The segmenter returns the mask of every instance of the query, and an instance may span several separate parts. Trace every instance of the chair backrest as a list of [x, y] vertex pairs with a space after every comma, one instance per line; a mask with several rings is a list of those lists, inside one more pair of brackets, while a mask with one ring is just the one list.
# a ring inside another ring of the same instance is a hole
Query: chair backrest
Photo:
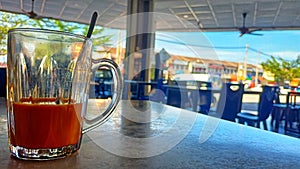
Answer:
[[200, 81], [196, 81], [196, 84], [199, 89], [212, 88], [212, 82]]
[[244, 84], [240, 83], [224, 83], [222, 86], [220, 98], [217, 107], [217, 115], [223, 119], [235, 122], [236, 115], [241, 111], [243, 94], [244, 90]]
[[208, 114], [210, 110], [213, 96], [212, 89], [212, 83], [210, 82], [206, 82], [198, 81], [197, 84], [197, 86], [199, 90], [199, 96], [198, 103], [197, 103], [199, 106], [199, 112], [203, 114]]
[[166, 99], [165, 101], [166, 93], [166, 87], [164, 85], [164, 79], [160, 78], [157, 81], [157, 83], [154, 94], [150, 95], [149, 100], [156, 102], [158, 102], [165, 103]]
[[278, 86], [263, 86], [263, 90], [261, 94], [260, 95], [258, 107], [258, 112], [259, 120], [264, 121], [262, 120], [266, 120], [269, 116], [272, 110], [273, 105], [276, 98], [276, 93], [278, 90]]
[[130, 86], [131, 98], [133, 100], [138, 100], [138, 84], [130, 83], [127, 84]]
[[300, 101], [299, 103], [300, 97], [300, 92], [298, 91], [289, 91], [287, 97], [286, 96], [287, 102], [287, 108], [285, 116], [285, 125], [284, 127], [285, 131], [293, 132], [298, 133], [300, 133], [300, 127], [298, 126], [296, 127], [292, 124], [295, 122], [299, 124], [300, 118], [299, 120]]
[[162, 90], [164, 92], [166, 92], [166, 90], [164, 86], [164, 79], [160, 78], [157, 80], [157, 84], [156, 88]]
[[166, 104], [177, 107], [182, 108], [186, 108], [186, 104], [189, 103], [188, 91], [185, 87], [175, 86], [166, 86], [166, 90], [167, 102]]
[[179, 80], [175, 81], [176, 85], [183, 87], [186, 87], [187, 85], [187, 81], [182, 81]]
[[280, 99], [280, 95], [281, 91], [280, 93], [280, 88], [278, 87], [275, 93], [275, 104], [281, 104], [282, 102]]
[[213, 98], [212, 91], [211, 89], [204, 89], [206, 90], [199, 89], [199, 104], [198, 102], [199, 108], [199, 113], [206, 114], [208, 114], [209, 113], [212, 101], [212, 96]]
[[293, 108], [297, 107], [300, 107], [299, 99], [300, 97], [300, 92], [296, 92], [292, 91], [290, 92], [289, 92], [287, 97], [287, 101], [286, 104], [287, 102], [287, 107], [295, 107]]

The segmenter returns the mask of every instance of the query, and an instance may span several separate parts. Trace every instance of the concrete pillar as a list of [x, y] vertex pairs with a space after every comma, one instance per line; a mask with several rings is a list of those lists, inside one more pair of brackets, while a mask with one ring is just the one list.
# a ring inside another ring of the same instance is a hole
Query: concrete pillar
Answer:
[[[154, 60], [154, 39], [155, 35], [153, 30], [153, 16], [154, 0], [127, 0], [127, 14], [128, 12], [127, 21], [127, 30], [126, 49], [124, 65], [124, 73], [125, 87], [123, 95], [123, 102], [127, 102], [126, 107], [122, 107], [122, 131], [125, 135], [132, 132], [130, 126], [135, 125], [143, 125], [144, 131], [143, 131], [137, 135], [145, 133], [143, 137], [147, 137], [148, 130], [150, 130], [151, 114], [151, 107], [149, 101], [135, 100], [131, 100], [131, 95], [132, 95], [130, 83], [126, 83], [126, 81], [134, 80], [137, 81], [150, 81], [150, 58], [152, 55]], [[143, 94], [147, 95], [149, 91], [147, 87], [140, 86], [139, 89]]]
[[[125, 71], [124, 78], [126, 80], [150, 81], [150, 71], [147, 69], [150, 68], [150, 57], [154, 52], [154, 41], [155, 35], [153, 25], [153, 14], [152, 14], [154, 6], [154, 0], [128, 0], [128, 4], [127, 11], [128, 14], [127, 19], [127, 29], [126, 50], [124, 66]], [[130, 99], [130, 90], [128, 85], [124, 92], [123, 99]]]

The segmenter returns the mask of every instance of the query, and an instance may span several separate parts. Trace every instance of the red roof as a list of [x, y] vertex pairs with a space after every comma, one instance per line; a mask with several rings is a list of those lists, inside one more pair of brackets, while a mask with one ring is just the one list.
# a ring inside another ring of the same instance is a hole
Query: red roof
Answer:
[[0, 61], [0, 68], [6, 68], [7, 66], [7, 64], [5, 63], [1, 63]]

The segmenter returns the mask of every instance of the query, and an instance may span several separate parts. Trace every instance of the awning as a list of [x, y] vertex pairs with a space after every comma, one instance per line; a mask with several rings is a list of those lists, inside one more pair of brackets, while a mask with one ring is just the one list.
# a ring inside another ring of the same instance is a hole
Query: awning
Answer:
[[[158, 1], [154, 1], [154, 13], [152, 13], [155, 24], [155, 29], [163, 31], [222, 31], [226, 30], [235, 31], [242, 26], [243, 22], [242, 14], [246, 12], [247, 16], [245, 22], [245, 26], [250, 29], [262, 28], [263, 30], [280, 29], [300, 29], [300, 16], [299, 18], [300, 1], [296, 0], [288, 0], [284, 1], [280, 0], [210, 0], [201, 1], [197, 0], [170, 0]], [[46, 0], [35, 0], [34, 11], [38, 16], [82, 23], [89, 23], [91, 15], [94, 11], [98, 11], [99, 15], [97, 24], [101, 26], [120, 29], [126, 29], [127, 11], [127, 3], [133, 1], [121, 0]], [[31, 11], [31, 0], [0, 0], [0, 10], [16, 13], [27, 13]]]

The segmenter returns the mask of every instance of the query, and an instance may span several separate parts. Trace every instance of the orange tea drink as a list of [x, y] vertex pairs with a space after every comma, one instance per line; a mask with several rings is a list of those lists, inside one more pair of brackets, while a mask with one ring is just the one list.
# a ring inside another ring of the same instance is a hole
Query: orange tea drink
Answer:
[[13, 103], [13, 114], [12, 112], [13, 123], [10, 124], [10, 144], [31, 149], [44, 148], [53, 148], [62, 147], [70, 145], [75, 145], [79, 143], [81, 136], [82, 120], [81, 115], [82, 103], [64, 104], [41, 104], [38, 102], [33, 104], [24, 102]]

